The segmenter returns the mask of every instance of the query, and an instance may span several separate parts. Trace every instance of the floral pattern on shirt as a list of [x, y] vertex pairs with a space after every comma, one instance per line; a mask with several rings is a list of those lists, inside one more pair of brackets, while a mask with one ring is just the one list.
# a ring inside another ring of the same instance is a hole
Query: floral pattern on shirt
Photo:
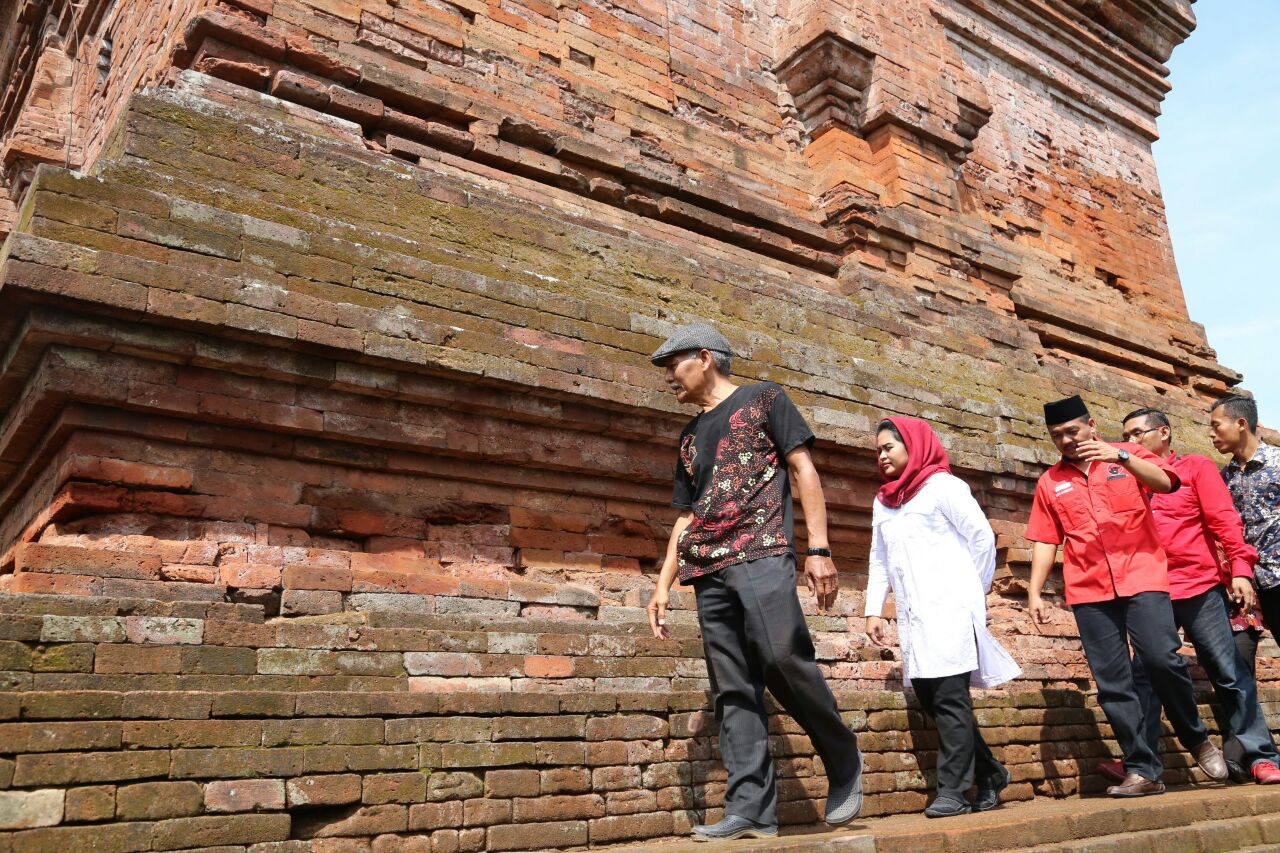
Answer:
[[1246, 541], [1257, 549], [1259, 557], [1254, 567], [1255, 582], [1260, 588], [1269, 589], [1280, 586], [1280, 448], [1261, 443], [1255, 455], [1242, 466], [1233, 458], [1221, 472], [1244, 525]]
[[[729, 417], [727, 435], [718, 443], [710, 485], [693, 505], [694, 518], [678, 540], [678, 575], [683, 583], [734, 564], [787, 553], [791, 548], [789, 532], [785, 529], [783, 507], [785, 474], [777, 445], [769, 432], [768, 413], [782, 390], [775, 386], [767, 387]], [[681, 456], [692, 476], [695, 450], [691, 437], [682, 447]]]

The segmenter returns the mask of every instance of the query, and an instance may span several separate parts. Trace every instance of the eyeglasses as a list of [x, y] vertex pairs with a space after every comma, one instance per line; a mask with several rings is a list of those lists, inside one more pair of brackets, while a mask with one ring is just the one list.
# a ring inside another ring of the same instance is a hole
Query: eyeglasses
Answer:
[[1136, 441], [1139, 437], [1148, 433], [1158, 431], [1160, 427], [1152, 428], [1133, 431], [1129, 433], [1122, 433], [1122, 438], [1127, 441], [1131, 442]]

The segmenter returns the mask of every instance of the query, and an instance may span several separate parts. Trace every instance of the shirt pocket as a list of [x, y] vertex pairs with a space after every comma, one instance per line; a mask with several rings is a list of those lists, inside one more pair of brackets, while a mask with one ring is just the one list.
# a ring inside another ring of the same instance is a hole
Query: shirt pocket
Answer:
[[1119, 515], [1129, 513], [1143, 512], [1147, 507], [1140, 488], [1135, 478], [1126, 474], [1125, 476], [1107, 480], [1104, 486], [1106, 500], [1112, 514]]
[[1060, 515], [1063, 526], [1069, 529], [1078, 529], [1089, 524], [1092, 518], [1092, 511], [1084, 489], [1072, 488], [1059, 494], [1056, 501], [1056, 507]]

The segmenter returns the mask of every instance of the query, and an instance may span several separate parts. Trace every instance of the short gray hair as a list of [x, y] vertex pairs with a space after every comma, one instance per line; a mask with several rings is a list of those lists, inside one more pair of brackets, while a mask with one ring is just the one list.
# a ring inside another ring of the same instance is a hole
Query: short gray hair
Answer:
[[682, 361], [699, 356], [703, 350], [708, 352], [717, 370], [722, 376], [729, 377], [731, 373], [733, 358], [731, 354], [704, 348], [702, 349], [691, 349], [672, 354], [678, 356], [678, 361]]
[[722, 376], [729, 377], [731, 374], [733, 358], [730, 354], [712, 350], [708, 350], [718, 371]]

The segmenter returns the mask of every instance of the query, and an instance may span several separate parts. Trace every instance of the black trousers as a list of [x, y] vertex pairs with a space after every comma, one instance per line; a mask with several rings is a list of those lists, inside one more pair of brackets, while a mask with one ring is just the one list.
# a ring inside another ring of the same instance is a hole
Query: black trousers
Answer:
[[964, 801], [966, 792], [977, 781], [987, 782], [1000, 778], [1004, 769], [985, 743], [973, 714], [970, 690], [970, 673], [961, 673], [937, 678], [911, 678], [911, 685], [924, 710], [935, 719], [939, 735], [939, 745], [937, 761], [937, 789], [939, 796], [945, 795]]
[[1164, 770], [1160, 757], [1146, 738], [1142, 701], [1133, 677], [1129, 648], [1132, 643], [1134, 655], [1141, 659], [1152, 688], [1183, 746], [1190, 751], [1209, 739], [1195, 703], [1193, 686], [1185, 659], [1178, 652], [1181, 645], [1168, 592], [1146, 592], [1101, 602], [1072, 606], [1086, 658], [1098, 689], [1098, 699], [1124, 755], [1124, 770], [1157, 781]]
[[797, 596], [794, 558], [789, 555], [737, 564], [693, 581], [719, 732], [720, 750], [728, 775], [724, 812], [772, 826], [777, 823], [775, 774], [769, 745], [764, 696], [765, 687], [806, 732], [824, 764], [830, 784], [844, 784], [862, 772], [856, 738], [839, 715], [834, 697], [816, 664], [813, 645]]
[[1273, 637], [1280, 641], [1280, 586], [1267, 589], [1257, 588], [1258, 605], [1267, 628], [1271, 631]]

